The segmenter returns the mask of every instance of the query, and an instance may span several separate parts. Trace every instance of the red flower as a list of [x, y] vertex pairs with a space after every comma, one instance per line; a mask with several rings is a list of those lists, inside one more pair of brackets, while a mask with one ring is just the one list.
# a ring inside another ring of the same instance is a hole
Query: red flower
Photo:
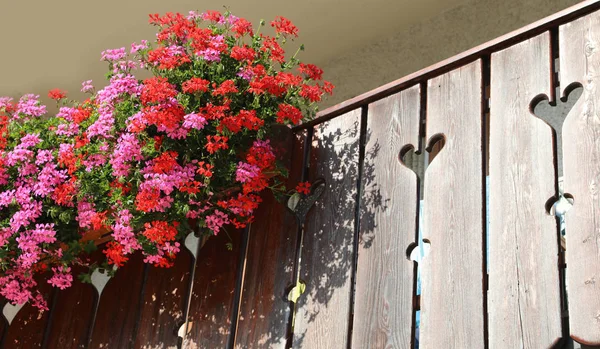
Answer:
[[172, 171], [178, 165], [177, 161], [178, 153], [175, 151], [166, 151], [153, 160], [153, 172], [159, 174], [166, 174]]
[[278, 34], [282, 34], [285, 36], [290, 35], [296, 37], [298, 36], [298, 28], [292, 24], [290, 20], [286, 18], [281, 16], [277, 16], [275, 20], [271, 22], [271, 26], [275, 28], [275, 29]]
[[147, 124], [154, 125], [160, 130], [168, 130], [172, 131], [178, 128], [185, 115], [185, 111], [181, 105], [164, 105], [162, 106], [157, 106], [145, 109], [144, 112], [144, 117], [147, 123]]
[[212, 170], [214, 166], [208, 163], [203, 162], [205, 161], [200, 161], [198, 164], [198, 166], [197, 173], [208, 178], [212, 177], [213, 173]]
[[328, 81], [324, 81], [324, 84], [322, 88], [323, 92], [328, 94], [331, 95], [333, 94], [333, 90], [335, 87], [332, 83]]
[[164, 221], [151, 221], [153, 222], [144, 224], [145, 229], [142, 233], [142, 235], [152, 242], [157, 244], [162, 245], [166, 242], [174, 241], [176, 237], [177, 233], [177, 229], [178, 223], [173, 221], [172, 225]]
[[55, 89], [53, 89], [48, 92], [48, 97], [54, 100], [58, 100], [57, 101], [66, 97], [66, 91], [61, 90], [57, 88]]
[[166, 78], [162, 77], [153, 77], [148, 79], [144, 80], [143, 85], [141, 96], [141, 100], [143, 105], [156, 104], [168, 101], [170, 98], [174, 98], [178, 93], [172, 84], [170, 84]]
[[[223, 96], [230, 93], [234, 93], [238, 92], [238, 90], [236, 86], [234, 81], [230, 79], [230, 80], [223, 81], [219, 87], [213, 90], [212, 95], [214, 96], [223, 95]], [[213, 89], [216, 85], [215, 82], [214, 84], [213, 82]]]
[[260, 146], [252, 146], [246, 156], [246, 160], [249, 164], [254, 165], [258, 167], [262, 170], [264, 170], [272, 168], [276, 160], [275, 155], [270, 147]]
[[246, 34], [253, 35], [253, 31], [251, 22], [243, 18], [239, 18], [234, 24], [232, 28], [232, 30], [236, 33], [236, 37], [240, 37], [245, 35]]
[[203, 14], [202, 19], [207, 20], [213, 22], [219, 22], [221, 21], [223, 17], [221, 13], [217, 11], [212, 10], [208, 10]]
[[285, 51], [281, 47], [275, 38], [271, 37], [265, 37], [261, 51], [266, 52], [268, 51], [272, 60], [276, 62], [283, 63], [285, 60]]
[[210, 135], [206, 137], [207, 139], [207, 143], [205, 147], [210, 154], [214, 154], [217, 151], [221, 149], [228, 149], [228, 143], [227, 145], [228, 137], [221, 136], [215, 135], [217, 136], [210, 136]]
[[208, 86], [210, 82], [207, 80], [200, 78], [194, 77], [189, 80], [185, 81], [182, 85], [182, 90], [184, 93], [188, 93], [192, 94], [196, 92], [204, 92], [208, 91]]
[[323, 93], [320, 87], [319, 86], [303, 85], [302, 84], [302, 88], [300, 92], [300, 95], [305, 98], [311, 101], [312, 102], [318, 102], [321, 100], [322, 94]]
[[188, 55], [183, 52], [173, 53], [173, 50], [163, 46], [162, 46], [148, 52], [148, 62], [158, 65], [158, 68], [163, 70], [172, 69], [176, 68], [182, 65], [191, 61]]
[[209, 120], [218, 120], [224, 118], [227, 111], [228, 113], [229, 110], [229, 106], [230, 105], [226, 104], [222, 106], [214, 105], [212, 103], [208, 103], [205, 107], [201, 108], [201, 112], [206, 119]]
[[105, 210], [104, 212], [94, 213], [91, 219], [92, 229], [97, 230], [102, 229], [100, 228], [106, 227], [104, 223], [106, 219], [107, 212]]
[[78, 108], [77, 108], [75, 113], [73, 113], [73, 122], [77, 124], [79, 124], [84, 121], [88, 119], [91, 115], [92, 111], [90, 108], [86, 108], [80, 107]]
[[76, 193], [76, 189], [74, 185], [75, 180], [73, 179], [68, 182], [57, 185], [52, 195], [52, 199], [56, 202], [57, 205], [69, 207], [73, 207], [74, 205], [73, 201], [75, 197]]
[[236, 60], [239, 61], [252, 61], [254, 58], [256, 54], [255, 50], [251, 48], [246, 45], [245, 45], [241, 47], [239, 46], [234, 46], [231, 50], [231, 57]]
[[283, 72], [279, 72], [276, 77], [278, 84], [285, 86], [297, 86], [301, 84], [302, 82], [302, 77], [289, 73]]
[[200, 191], [200, 187], [202, 186], [201, 182], [197, 181], [186, 181], [179, 189], [180, 191], [192, 194], [196, 194]]
[[127, 263], [128, 258], [124, 256], [123, 251], [123, 246], [114, 241], [107, 242], [107, 248], [102, 252], [106, 255], [109, 264], [113, 264], [119, 267], [123, 266], [126, 261]]
[[297, 108], [291, 105], [287, 104], [279, 104], [279, 110], [276, 115], [277, 115], [277, 122], [282, 123], [289, 119], [293, 124], [298, 124], [301, 119], [302, 119], [302, 115], [301, 111]]
[[310, 189], [311, 185], [309, 182], [301, 182], [296, 186], [296, 190], [299, 194], [300, 193], [307, 195], [310, 193]]
[[155, 209], [159, 206], [160, 191], [157, 189], [146, 189], [148, 190], [143, 190], [139, 192], [136, 196], [135, 205], [138, 210], [144, 212], [149, 212]]
[[173, 36], [182, 41], [183, 41], [187, 38], [189, 34], [196, 26], [194, 22], [188, 20], [180, 13], [175, 14], [168, 12], [162, 18], [157, 14], [150, 14], [149, 23], [162, 27], [157, 36], [158, 41], [169, 41]]
[[309, 79], [316, 80], [321, 80], [322, 78], [323, 70], [313, 64], [308, 64], [300, 63], [298, 69], [301, 73], [305, 74]]

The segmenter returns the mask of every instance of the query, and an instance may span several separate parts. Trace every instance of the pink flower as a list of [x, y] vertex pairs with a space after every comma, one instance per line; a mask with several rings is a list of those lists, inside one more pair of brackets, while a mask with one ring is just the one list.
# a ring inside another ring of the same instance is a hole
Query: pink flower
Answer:
[[121, 210], [115, 217], [115, 224], [111, 226], [113, 231], [112, 235], [116, 242], [117, 242], [123, 246], [124, 253], [127, 254], [132, 253], [133, 251], [141, 249], [141, 246], [137, 240], [134, 233], [133, 229], [130, 224], [133, 217], [129, 211], [130, 210]]
[[144, 160], [141, 151], [141, 146], [135, 135], [131, 133], [125, 133], [118, 138], [117, 144], [111, 157], [110, 162], [113, 169], [113, 176], [118, 177], [127, 176], [131, 167], [129, 162], [134, 161], [139, 161]]
[[140, 44], [132, 43], [130, 53], [133, 54], [137, 53], [140, 49], [141, 50], [148, 48], [148, 41], [146, 40], [141, 40]]
[[207, 124], [207, 120], [201, 115], [196, 113], [191, 113], [184, 116], [184, 118], [183, 127], [189, 129], [195, 129], [199, 130], [203, 129], [206, 124]]
[[54, 274], [47, 282], [53, 286], [59, 288], [63, 290], [71, 286], [72, 285], [73, 277], [70, 273], [71, 269], [72, 268], [60, 266], [57, 268], [52, 268]]
[[236, 179], [238, 182], [245, 183], [249, 181], [258, 176], [260, 172], [260, 168], [254, 165], [251, 165], [247, 163], [241, 162], [239, 162], [237, 167], [236, 174]]
[[122, 59], [126, 56], [126, 52], [124, 47], [116, 49], [110, 49], [106, 50], [101, 53], [101, 60], [103, 60], [111, 62], [117, 61]]
[[207, 227], [213, 231], [214, 235], [217, 235], [219, 231], [222, 226], [229, 223], [229, 220], [228, 215], [218, 210], [215, 210], [213, 214], [206, 217], [205, 220]]
[[94, 89], [93, 85], [92, 84], [92, 80], [85, 80], [87, 81], [83, 81], [82, 84], [81, 92], [86, 93], [92, 93]]
[[23, 114], [27, 120], [28, 117], [38, 117], [44, 115], [46, 112], [46, 106], [42, 105], [39, 101], [39, 95], [29, 94], [25, 94], [27, 95], [22, 96], [19, 101], [17, 105], [16, 115]]

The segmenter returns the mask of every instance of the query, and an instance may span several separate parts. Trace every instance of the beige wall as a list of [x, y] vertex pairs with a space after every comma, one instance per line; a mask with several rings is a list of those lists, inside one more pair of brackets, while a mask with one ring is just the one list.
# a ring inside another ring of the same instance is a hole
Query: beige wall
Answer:
[[385, 36], [369, 45], [352, 50], [324, 65], [325, 76], [336, 85], [335, 95], [322, 104], [322, 108], [338, 103], [397, 79], [497, 37], [580, 2], [575, 0], [470, 0], [455, 8], [411, 26], [405, 31]]

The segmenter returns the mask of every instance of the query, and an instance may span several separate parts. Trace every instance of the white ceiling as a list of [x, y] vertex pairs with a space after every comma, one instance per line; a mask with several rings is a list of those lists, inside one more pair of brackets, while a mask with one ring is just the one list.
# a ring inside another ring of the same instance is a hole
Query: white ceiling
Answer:
[[[82, 80], [93, 79], [97, 86], [103, 86], [105, 82], [103, 76], [107, 69], [105, 63], [99, 60], [101, 50], [126, 46], [135, 41], [154, 38], [155, 29], [148, 24], [148, 13], [182, 12], [186, 13], [190, 10], [223, 10], [222, 3], [217, 1], [161, 0], [108, 0], [100, 1], [78, 0], [0, 0], [0, 96], [6, 95], [16, 97], [31, 92], [45, 95], [50, 88], [67, 89], [72, 97], [83, 97], [78, 92]], [[289, 18], [300, 28], [300, 36], [296, 44], [304, 43], [307, 50], [300, 55], [301, 60], [310, 63], [323, 64], [337, 55], [351, 55], [353, 48], [364, 46], [378, 37], [391, 35], [424, 18], [430, 17], [459, 4], [465, 0], [277, 0], [250, 1], [246, 0], [229, 0], [226, 5], [235, 15], [246, 18], [257, 24], [261, 17], [268, 21], [279, 15]]]

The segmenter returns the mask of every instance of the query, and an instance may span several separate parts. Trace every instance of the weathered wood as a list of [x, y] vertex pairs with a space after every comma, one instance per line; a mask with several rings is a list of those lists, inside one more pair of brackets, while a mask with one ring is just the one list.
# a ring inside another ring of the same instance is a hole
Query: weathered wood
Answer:
[[78, 275], [86, 269], [74, 267], [72, 271], [74, 280], [72, 286], [64, 290], [58, 291], [56, 295], [55, 311], [52, 312], [50, 323], [49, 334], [45, 348], [67, 349], [72, 348], [85, 348], [87, 344], [88, 336], [94, 310], [96, 306], [97, 294], [94, 288], [91, 284], [83, 283], [78, 280]]
[[[49, 311], [40, 312], [38, 308], [34, 307], [30, 303], [26, 303], [18, 312], [12, 321], [6, 332], [3, 341], [3, 348], [8, 349], [21, 349], [41, 348], [45, 330], [49, 320]], [[37, 288], [47, 301], [49, 307], [52, 298], [51, 295], [55, 291], [51, 285], [45, 281], [51, 276], [51, 273], [46, 273], [42, 276], [34, 278], [38, 284]]]
[[548, 124], [531, 114], [530, 102], [540, 94], [551, 96], [550, 35], [546, 33], [491, 55], [490, 161], [490, 175], [489, 278], [488, 302], [489, 324], [489, 348], [549, 348], [556, 344], [562, 336], [561, 325], [560, 287], [558, 269], [558, 231], [555, 217], [546, 212], [546, 201], [556, 194], [552, 130]]
[[573, 83], [578, 82], [584, 86], [584, 92], [567, 117], [563, 125], [563, 147], [564, 191], [574, 196], [574, 206], [566, 213], [566, 235], [567, 243], [566, 260], [567, 266], [566, 273], [569, 307], [570, 329], [572, 338], [584, 344], [600, 345], [600, 117], [598, 107], [600, 103], [600, 92], [597, 87], [600, 81], [600, 13], [596, 12], [560, 27], [559, 35], [560, 43], [560, 80], [562, 89]]
[[[257, 211], [255, 221], [250, 227], [248, 251], [246, 261], [246, 268], [235, 343], [235, 348], [285, 348], [290, 317], [290, 304], [286, 298], [286, 290], [292, 285], [298, 224], [292, 213], [286, 208], [286, 202], [278, 202], [269, 190], [261, 195], [263, 201]], [[294, 137], [291, 133], [277, 144], [282, 151], [277, 153], [283, 164], [290, 169], [287, 187], [293, 189], [300, 180], [302, 171], [304, 138], [301, 134]]]
[[308, 215], [305, 225], [300, 270], [301, 279], [306, 282], [306, 292], [299, 300], [295, 322], [294, 335], [294, 348], [343, 348], [347, 347], [353, 255], [353, 246], [355, 226], [355, 205], [358, 174], [359, 144], [361, 110], [359, 109], [317, 127], [314, 134], [310, 163], [311, 181], [321, 177], [325, 179], [326, 191]]
[[101, 295], [90, 343], [89, 349], [104, 348], [128, 348], [134, 343], [136, 323], [139, 312], [140, 299], [144, 276], [144, 269], [143, 256], [138, 251], [129, 257], [129, 261], [121, 268], [118, 270], [113, 278], [109, 280]]
[[147, 280], [146, 280], [138, 329], [135, 341], [135, 348], [177, 348], [178, 338], [177, 332], [179, 327], [184, 321], [183, 317], [186, 303], [186, 292], [189, 281], [191, 268], [194, 260], [190, 252], [183, 247], [174, 261], [174, 266], [170, 268], [149, 267]]
[[406, 256], [407, 247], [415, 242], [418, 195], [417, 175], [399, 161], [401, 152], [407, 146], [419, 149], [420, 89], [418, 85], [368, 106], [367, 139], [363, 169], [360, 215], [360, 238], [359, 242], [352, 344], [353, 348], [411, 348], [414, 281], [414, 264]]
[[424, 224], [423, 237], [431, 242], [431, 250], [422, 262], [422, 275], [420, 348], [484, 348], [483, 279], [483, 199], [482, 138], [481, 107], [482, 87], [481, 62], [477, 61], [429, 81], [428, 88], [426, 139], [430, 142], [442, 134], [445, 138], [445, 146], [430, 165], [425, 173], [423, 219]]
[[[229, 340], [233, 305], [236, 279], [239, 261], [242, 232], [227, 226], [227, 232], [221, 231], [218, 235], [208, 239], [198, 256], [191, 300], [188, 326], [189, 330], [183, 341], [183, 348], [193, 349], [198, 348], [225, 348]], [[232, 243], [232, 250], [228, 250], [227, 244]]]

